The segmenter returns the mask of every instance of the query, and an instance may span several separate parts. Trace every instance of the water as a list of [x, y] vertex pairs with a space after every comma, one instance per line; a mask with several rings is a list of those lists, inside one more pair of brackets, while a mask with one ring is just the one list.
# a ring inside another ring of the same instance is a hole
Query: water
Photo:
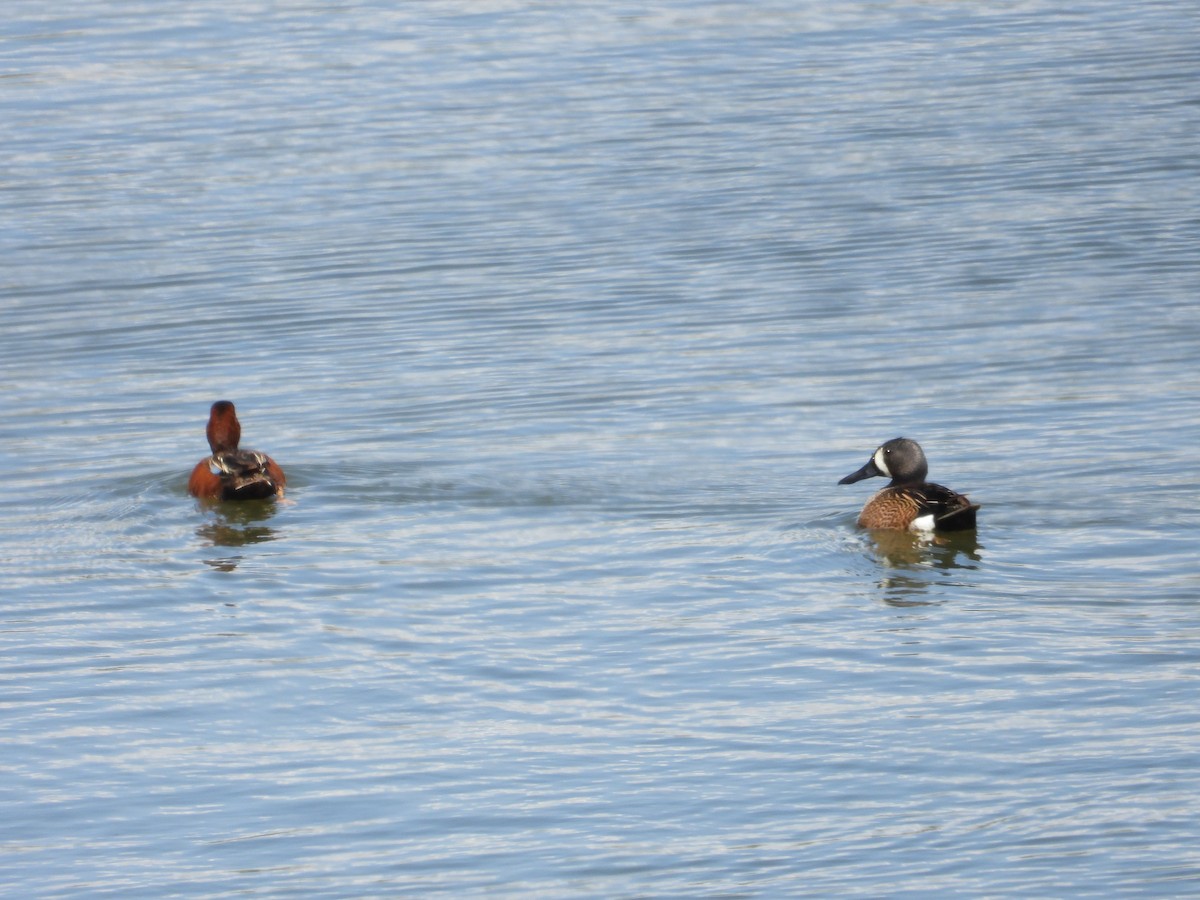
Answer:
[[[601, 4], [91, 4], [76, 10], [15, 2], [2, 28], [0, 278], [2, 701], [0, 884], [13, 896], [1159, 896], [1200, 890], [1200, 579], [1195, 568], [1199, 231], [1200, 25], [1193, 4], [664, 4], [654, 11]], [[862, 535], [852, 522], [876, 483], [838, 487], [881, 441], [902, 433], [923, 442], [935, 478], [983, 503], [978, 532], [936, 545]], [[290, 476], [285, 503], [206, 509], [185, 495], [210, 402], [237, 402], [247, 445], [271, 452]]]

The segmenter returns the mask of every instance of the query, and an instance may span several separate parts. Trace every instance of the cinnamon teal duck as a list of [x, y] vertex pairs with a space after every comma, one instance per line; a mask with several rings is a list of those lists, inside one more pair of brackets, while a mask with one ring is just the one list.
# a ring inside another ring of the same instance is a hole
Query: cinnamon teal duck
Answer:
[[225, 500], [263, 499], [283, 496], [286, 480], [283, 470], [268, 456], [255, 450], [239, 449], [241, 429], [233, 402], [222, 400], [212, 404], [206, 432], [212, 455], [196, 464], [189, 479], [188, 489], [190, 494], [204, 499]]

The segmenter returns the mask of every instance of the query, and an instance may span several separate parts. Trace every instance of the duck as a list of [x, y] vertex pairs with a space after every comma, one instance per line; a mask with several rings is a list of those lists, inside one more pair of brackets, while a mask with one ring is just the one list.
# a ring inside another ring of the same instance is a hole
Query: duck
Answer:
[[924, 452], [916, 441], [898, 436], [880, 445], [861, 468], [840, 480], [838, 484], [850, 484], [875, 476], [889, 477], [891, 481], [865, 504], [857, 520], [859, 527], [874, 530], [951, 531], [969, 530], [976, 528], [976, 513], [981, 504], [972, 503], [967, 497], [939, 484], [926, 481], [928, 465]]
[[189, 479], [188, 492], [201, 499], [222, 500], [264, 499], [283, 496], [286, 480], [283, 470], [273, 459], [260, 451], [239, 448], [241, 429], [234, 404], [226, 399], [212, 403], [206, 434], [212, 455], [196, 463]]

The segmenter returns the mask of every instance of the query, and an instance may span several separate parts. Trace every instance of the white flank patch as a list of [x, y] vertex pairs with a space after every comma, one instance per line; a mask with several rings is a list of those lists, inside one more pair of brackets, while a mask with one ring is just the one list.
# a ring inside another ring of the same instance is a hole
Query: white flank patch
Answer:
[[935, 524], [935, 516], [931, 513], [920, 517], [913, 520], [909, 527], [911, 531], [933, 531]]

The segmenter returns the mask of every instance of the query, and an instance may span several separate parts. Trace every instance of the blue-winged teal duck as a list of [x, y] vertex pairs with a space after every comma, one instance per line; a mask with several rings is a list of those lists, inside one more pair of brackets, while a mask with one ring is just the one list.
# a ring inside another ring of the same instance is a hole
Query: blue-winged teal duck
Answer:
[[867, 529], [933, 530], [950, 531], [975, 528], [978, 504], [972, 504], [968, 498], [940, 485], [926, 481], [928, 466], [923, 450], [916, 442], [905, 438], [894, 438], [881, 445], [860, 469], [840, 480], [838, 484], [849, 484], [874, 476], [890, 477], [892, 481], [868, 501], [859, 515], [858, 524]]

